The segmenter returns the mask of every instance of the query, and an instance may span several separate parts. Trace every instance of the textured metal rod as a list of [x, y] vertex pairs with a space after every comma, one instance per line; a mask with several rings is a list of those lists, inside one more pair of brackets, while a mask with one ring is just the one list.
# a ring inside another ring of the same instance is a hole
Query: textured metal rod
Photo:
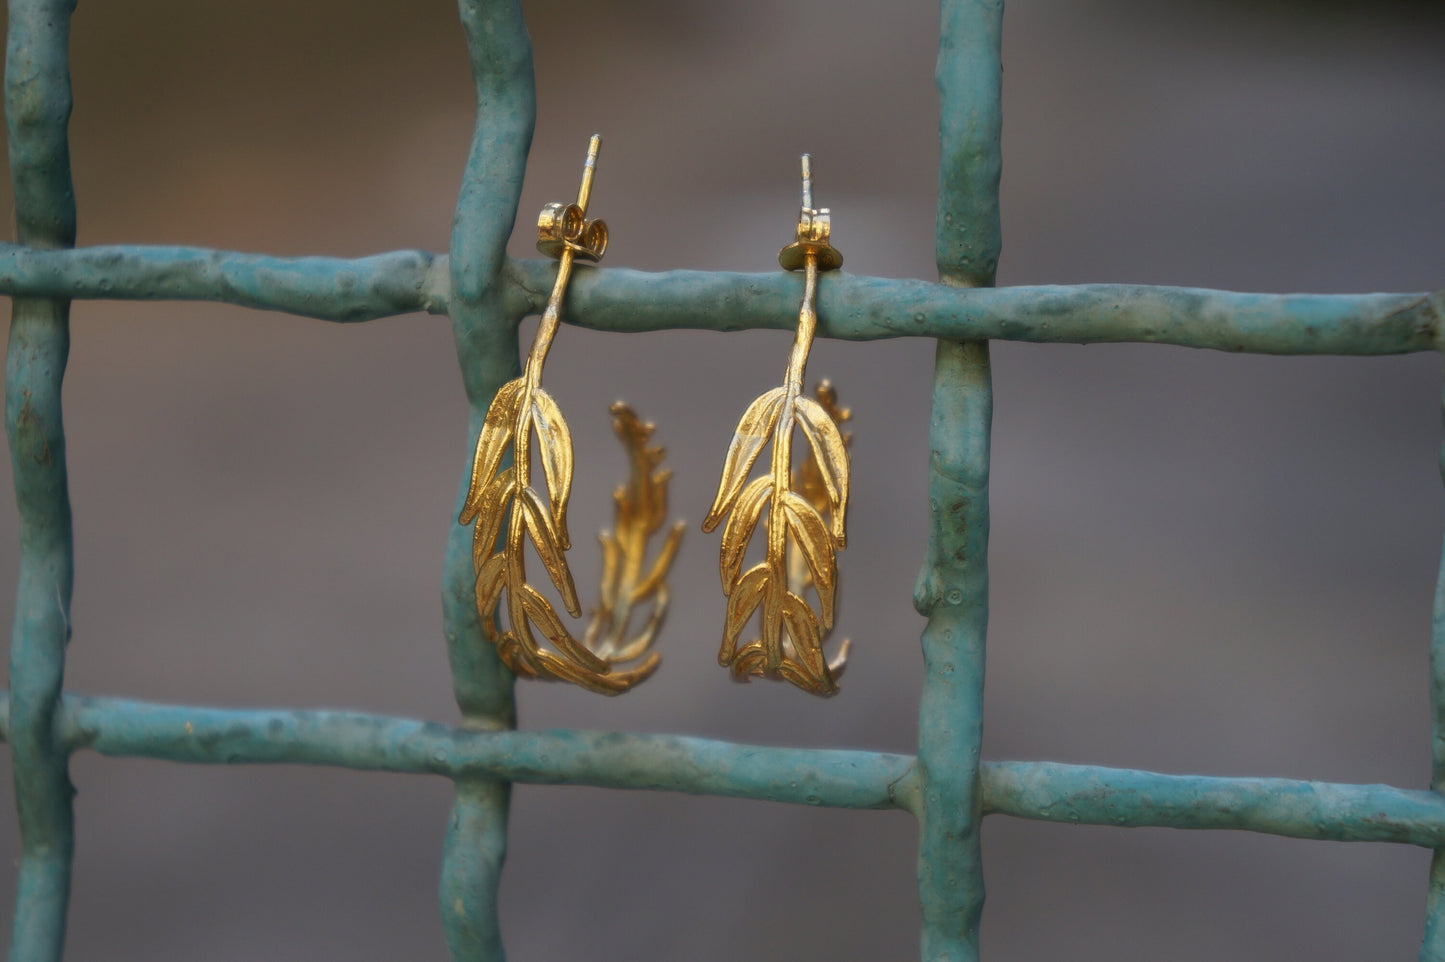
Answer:
[[915, 607], [930, 618], [922, 637], [925, 677], [920, 702], [919, 767], [922, 795], [918, 873], [923, 914], [923, 959], [927, 962], [972, 962], [977, 959], [978, 927], [984, 896], [979, 834], [981, 805], [979, 784], [988, 592], [987, 566], [989, 438], [992, 402], [987, 344], [938, 341], [930, 432], [930, 532], [928, 559], [915, 591]]
[[[1437, 350], [1445, 320], [1445, 292], [1359, 295], [1261, 294], [1138, 285], [1027, 286], [975, 289], [921, 281], [858, 276], [835, 271], [819, 289], [819, 336], [852, 340], [923, 336], [963, 341], [992, 339], [1044, 343], [1146, 342], [1250, 353], [1375, 355]], [[603, 331], [633, 332], [682, 328], [730, 331], [754, 328], [791, 330], [795, 325], [802, 280], [792, 273], [753, 274], [689, 271], [655, 273], [587, 267], [576, 271], [562, 316], [565, 322]], [[518, 316], [539, 310], [551, 281], [545, 262], [512, 261], [514, 311]]]
[[[1433, 629], [1429, 660], [1430, 668], [1430, 700], [1432, 720], [1432, 769], [1431, 788], [1438, 793], [1445, 793], [1445, 549], [1442, 556], [1434, 601]], [[1445, 962], [1445, 845], [1436, 848], [1431, 864], [1427, 897], [1427, 912], [1420, 956], [1421, 962]], [[1440, 465], [1442, 481], [1445, 481], [1445, 445], [1441, 446]], [[1445, 400], [1441, 411], [1445, 414]]]
[[[72, 789], [68, 776], [68, 756], [56, 737], [55, 720], [62, 689], [73, 577], [73, 547], [61, 405], [62, 382], [69, 350], [68, 300], [17, 298], [13, 303], [6, 369], [6, 422], [19, 518], [20, 564], [10, 652], [11, 695], [8, 710], [21, 848], [10, 962], [58, 962], [63, 951], [74, 841]], [[5, 102], [18, 234], [22, 242], [39, 247], [69, 247], [75, 242], [76, 218], [67, 135], [72, 102], [67, 53], [73, 0], [10, 0], [5, 77]]]
[[942, 0], [939, 52], [935, 75], [940, 97], [940, 149], [938, 213], [936, 223], [936, 259], [944, 282], [970, 287], [992, 287], [1001, 251], [1001, 226], [999, 188], [1002, 166], [1001, 147], [1001, 44], [1004, 0]]
[[114, 246], [57, 251], [0, 243], [0, 293], [15, 296], [59, 296], [96, 299], [213, 301], [334, 321], [363, 321], [412, 312], [446, 313], [449, 286], [447, 257], [420, 251], [397, 251], [356, 259], [324, 257], [289, 258], [188, 247]]
[[[519, 0], [458, 0], [476, 95], [474, 132], [464, 171], [450, 239], [450, 314], [469, 411], [468, 436], [462, 451], [473, 452], [488, 408], [498, 388], [520, 373], [516, 315], [507, 310], [502, 269], [506, 261], [505, 249], [515, 221], [535, 119], [535, 88], [531, 47]], [[498, 910], [500, 879], [506, 852], [510, 784], [480, 777], [457, 780], [454, 806], [446, 832], [439, 893], [445, 935], [453, 962], [503, 962], [505, 957]], [[461, 470], [459, 489], [446, 542], [443, 578], [443, 621], [455, 696], [468, 727], [495, 730], [513, 728], [516, 720], [512, 678], [484, 638], [475, 604], [475, 575], [471, 552], [471, 532], [456, 523], [471, 478], [469, 457]]]
[[1445, 844], [1445, 799], [1432, 792], [1377, 785], [1338, 784], [1271, 778], [1230, 778], [1166, 774], [1044, 762], [983, 762], [983, 812], [1046, 821], [1125, 827], [1162, 827], [1199, 830], [1232, 829], [1305, 839], [1404, 843], [1430, 847]]
[[[923, 962], [978, 962], [979, 928], [985, 896], [980, 839], [982, 800], [980, 773], [988, 593], [988, 487], [992, 400], [988, 342], [941, 339], [937, 343], [930, 428], [930, 530], [927, 559], [915, 590], [915, 606], [929, 618], [922, 639], [925, 674], [920, 702], [918, 775], [922, 793], [918, 866]], [[1000, 169], [1002, 0], [942, 0], [936, 80], [940, 96], [940, 157], [936, 253], [941, 282], [956, 287], [991, 287], [1001, 248], [998, 190]]]
[[463, 780], [480, 778], [541, 784], [565, 784], [703, 794], [852, 809], [908, 808], [912, 757], [847, 750], [819, 750], [763, 747], [676, 736], [568, 731], [480, 731], [406, 719], [349, 712], [314, 710], [235, 710], [67, 695], [59, 724], [66, 750], [89, 749], [108, 756], [137, 757], [201, 764], [306, 764], [362, 770], [440, 775]]
[[[908, 336], [1074, 343], [1145, 342], [1252, 353], [1376, 355], [1438, 350], [1445, 321], [1445, 292], [1345, 295], [1240, 293], [1189, 288], [1107, 284], [969, 289], [915, 280], [835, 274], [819, 292], [819, 336], [854, 341]], [[358, 321], [414, 312], [448, 313], [449, 257], [420, 251], [397, 251], [356, 259], [319, 257], [283, 258], [200, 248], [125, 246], [53, 250], [0, 243], [0, 295], [91, 299], [212, 301], [336, 321]], [[598, 330], [630, 333], [683, 328], [716, 330], [793, 329], [802, 284], [796, 275], [783, 272], [756, 274], [683, 270], [658, 273], [584, 266], [576, 271], [563, 312], [563, 322]], [[518, 317], [541, 312], [555, 272], [555, 261], [527, 260], [506, 263], [506, 316]]]
[[[408, 719], [342, 711], [242, 710], [147, 703], [125, 699], [66, 695], [55, 728], [65, 751], [89, 749], [111, 757], [137, 757], [196, 764], [301, 764], [460, 778], [479, 775], [519, 782], [681, 792], [854, 809], [917, 808], [912, 756], [857, 751], [774, 748], [675, 736], [567, 731], [483, 732]], [[999, 761], [981, 763], [982, 813], [1075, 824], [1203, 830], [1240, 830], [1305, 839], [1398, 843], [1434, 847], [1445, 844], [1445, 800], [1432, 791], [1269, 778], [1232, 778], [1167, 774], [1056, 763]], [[8, 694], [0, 692], [0, 741], [8, 738]]]

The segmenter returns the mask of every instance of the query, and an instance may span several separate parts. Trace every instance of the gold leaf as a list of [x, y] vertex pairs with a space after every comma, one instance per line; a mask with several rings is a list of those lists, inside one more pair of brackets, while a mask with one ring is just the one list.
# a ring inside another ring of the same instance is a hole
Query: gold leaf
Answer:
[[499, 657], [506, 666], [515, 674], [522, 677], [535, 678], [539, 677], [540, 671], [529, 659], [521, 645], [514, 634], [507, 632], [498, 637], [495, 643], [497, 648]]
[[665, 584], [660, 584], [656, 590], [654, 604], [640, 632], [623, 646], [607, 653], [608, 661], [617, 662], [630, 661], [639, 657], [650, 648], [664, 621], [669, 606], [670, 596]]
[[609, 686], [611, 690], [603, 690], [602, 694], [613, 695], [623, 693], [650, 677], [655, 671], [660, 663], [660, 657], [655, 651], [635, 667], [621, 670], [613, 669], [606, 675], [600, 676], [603, 683]]
[[665, 517], [667, 504], [667, 484], [671, 477], [670, 470], [656, 470], [665, 456], [662, 448], [648, 443], [655, 431], [655, 425], [641, 421], [629, 406], [619, 401], [611, 406], [614, 432], [630, 454], [631, 470], [628, 484], [616, 490], [617, 518], [616, 523], [619, 531], [639, 525], [643, 534], [650, 534], [660, 528]]
[[687, 526], [686, 522], [679, 521], [673, 527], [666, 538], [650, 572], [632, 591], [630, 598], [631, 604], [637, 604], [660, 592], [679, 548], [681, 540]]
[[673, 475], [670, 469], [655, 471], [650, 477], [649, 488], [651, 495], [644, 520], [646, 530], [650, 533], [660, 528], [667, 515], [668, 507], [668, 483]]
[[835, 682], [826, 675], [813, 673], [798, 662], [784, 662], [778, 669], [779, 676], [797, 686], [822, 697], [831, 697], [837, 694], [839, 690]]
[[478, 439], [470, 484], [459, 523], [468, 524], [476, 517], [480, 509], [479, 499], [482, 487], [493, 477], [512, 438], [516, 420], [518, 399], [524, 384], [523, 379], [518, 378], [502, 386], [495, 395], [487, 411]]
[[548, 487], [552, 517], [558, 534], [560, 548], [565, 551], [571, 547], [566, 520], [566, 514], [573, 476], [573, 448], [569, 429], [555, 401], [540, 386], [532, 392], [534, 423], [539, 441], [539, 454]]
[[619, 569], [620, 547], [618, 539], [611, 532], [603, 532], [598, 536], [602, 551], [602, 568], [599, 607], [609, 610], [615, 607], [617, 599], [617, 591], [616, 580]]
[[495, 548], [503, 520], [507, 513], [505, 506], [514, 493], [516, 481], [515, 467], [510, 467], [490, 481], [482, 490], [477, 502], [476, 524], [474, 529], [473, 548], [474, 565], [478, 566]]
[[572, 637], [549, 602], [530, 585], [522, 584], [520, 588], [520, 595], [525, 612], [554, 646], [575, 663], [595, 672], [606, 672], [609, 664], [583, 647]]
[[755, 675], [763, 678], [767, 673], [765, 668], [767, 655], [761, 640], [755, 640], [739, 649], [731, 665], [732, 674], [735, 679], [746, 681], [745, 675]]
[[[647, 549], [652, 535], [660, 528], [667, 506], [667, 485], [672, 472], [658, 469], [665, 454], [662, 448], [649, 443], [656, 427], [642, 420], [622, 401], [611, 407], [614, 432], [628, 452], [631, 470], [626, 484], [614, 490], [614, 531], [602, 537], [604, 559], [599, 606], [595, 609], [581, 643], [613, 667], [611, 674], [617, 676], [616, 664], [645, 657], [660, 628], [667, 606], [666, 577], [674, 560], [685, 525], [678, 523], [670, 532], [644, 576]], [[652, 599], [651, 609], [638, 634], [629, 637], [634, 607]], [[653, 664], [654, 655], [644, 664]]]
[[[796, 664], [813, 684], [801, 685], [824, 695], [835, 694], [837, 689], [828, 674], [828, 668], [822, 652], [822, 633], [817, 619], [804, 600], [789, 592], [783, 597], [782, 614], [798, 660]], [[789, 666], [786, 661], [779, 669], [785, 672]], [[802, 684], [797, 679], [789, 678], [796, 684]]]
[[791, 532], [806, 561], [819, 597], [821, 619], [824, 627], [832, 628], [836, 578], [836, 558], [829, 533], [818, 513], [800, 495], [786, 491], [783, 500], [783, 506]]
[[609, 696], [613, 696], [626, 691], [631, 687], [631, 683], [619, 673], [605, 674], [595, 672], [573, 663], [545, 649], [538, 649], [530, 654], [539, 667], [540, 672], [544, 673], [552, 678], [571, 682], [593, 692]]
[[773, 433], [782, 407], [787, 395], [787, 388], [775, 388], [756, 398], [743, 415], [727, 453], [715, 501], [702, 526], [704, 531], [711, 532], [731, 508], [743, 486], [764, 444]]
[[[823, 378], [815, 386], [814, 395], [819, 402], [840, 427], [852, 417], [851, 409], [839, 406], [836, 388], [829, 379]], [[844, 442], [847, 446], [851, 441], [851, 435], [844, 431]]]
[[[515, 579], [517, 573], [515, 564], [509, 562], [507, 584], [507, 613], [509, 634], [515, 641], [516, 648], [511, 658], [536, 667], [538, 663], [536, 657], [541, 652], [532, 632], [532, 626], [526, 609], [525, 592], [526, 584]], [[507, 661], [510, 667], [513, 661]]]
[[558, 532], [552, 524], [553, 520], [539, 495], [530, 487], [520, 491], [519, 504], [526, 529], [532, 539], [538, 554], [553, 583], [562, 596], [566, 608], [573, 617], [580, 617], [581, 610], [572, 576], [564, 556], [560, 550]]
[[838, 548], [845, 546], [845, 528], [846, 501], [849, 485], [849, 468], [847, 448], [839, 428], [830, 413], [819, 403], [805, 396], [799, 396], [795, 402], [798, 422], [809, 443], [814, 462], [832, 505], [832, 533]]
[[[821, 651], [821, 628], [815, 615], [804, 599], [790, 592], [785, 592], [782, 601], [782, 619], [786, 627], [796, 655], [806, 659], [810, 659], [810, 653], [820, 655]], [[820, 659], [817, 663], [820, 667], [823, 663]]]
[[[832, 502], [822, 478], [821, 473], [810, 446], [808, 454], [804, 457], [793, 477], [794, 488], [818, 511], [821, 516], [832, 510]], [[852, 436], [850, 432], [841, 431], [842, 425], [852, 418], [851, 410], [838, 405], [836, 390], [828, 380], [824, 379], [815, 386], [815, 396], [825, 411], [839, 426], [844, 447], [850, 447]]]
[[743, 490], [723, 530], [720, 552], [720, 572], [724, 594], [730, 593], [763, 507], [772, 493], [772, 478], [767, 474], [751, 481]]
[[496, 637], [495, 616], [505, 582], [506, 567], [504, 554], [499, 553], [494, 555], [478, 567], [475, 585], [475, 594], [478, 614], [482, 628], [489, 637]]
[[727, 666], [733, 659], [738, 637], [744, 627], [762, 602], [764, 593], [768, 585], [768, 564], [763, 562], [748, 570], [738, 581], [728, 596], [722, 643], [719, 655], [719, 662]]

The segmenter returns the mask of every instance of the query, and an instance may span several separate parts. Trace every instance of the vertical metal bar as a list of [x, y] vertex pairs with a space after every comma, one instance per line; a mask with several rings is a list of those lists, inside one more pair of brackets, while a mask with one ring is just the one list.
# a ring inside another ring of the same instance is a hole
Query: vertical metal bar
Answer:
[[[980, 846], [981, 796], [979, 785], [988, 593], [988, 471], [992, 402], [988, 343], [937, 343], [930, 432], [930, 535], [928, 559], [915, 592], [915, 606], [930, 619], [922, 637], [926, 675], [920, 705], [919, 768], [922, 796], [918, 874], [923, 919], [922, 956], [925, 962], [976, 962], [984, 889]], [[936, 244], [940, 279], [957, 286], [991, 286], [1001, 247], [998, 193], [1000, 170], [1002, 0], [944, 0], [936, 78], [941, 100], [939, 196]]]
[[[72, 531], [62, 423], [61, 387], [69, 349], [68, 299], [14, 299], [6, 368], [6, 422], [20, 523], [20, 563], [10, 657], [10, 736], [22, 847], [10, 957], [13, 962], [58, 962], [63, 950], [74, 840], [72, 798], [67, 756], [56, 735], [55, 722], [62, 687], [73, 577]], [[73, 247], [76, 217], [66, 132], [72, 103], [67, 57], [70, 19], [76, 0], [10, 0], [5, 81], [5, 98], [19, 242], [41, 247]]]
[[[1430, 695], [1432, 714], [1432, 788], [1438, 792], [1445, 792], [1445, 550], [1442, 557], [1434, 602], [1433, 635], [1430, 650]], [[1427, 915], [1420, 956], [1421, 962], [1445, 962], [1445, 849], [1435, 849], [1431, 864], [1427, 900]], [[1445, 482], [1445, 445], [1442, 445], [1440, 467]], [[1445, 414], [1445, 401], [1441, 411]]]
[[[477, 100], [475, 128], [453, 224], [451, 243], [451, 319], [470, 411], [466, 452], [473, 451], [488, 407], [498, 388], [520, 373], [516, 318], [504, 309], [501, 276], [507, 242], [514, 224], [535, 120], [535, 91], [531, 48], [519, 0], [460, 0], [459, 9], [467, 39]], [[498, 913], [499, 884], [505, 855], [510, 784], [494, 781], [461, 778], [445, 838], [440, 885], [440, 901], [446, 938], [453, 962], [501, 962], [505, 958]], [[457, 702], [468, 725], [492, 730], [514, 727], [513, 679], [484, 638], [476, 611], [470, 531], [455, 523], [469, 485], [471, 460], [467, 457], [446, 546], [443, 597], [445, 635]]]
[[922, 799], [918, 871], [923, 920], [923, 959], [927, 962], [972, 962], [978, 958], [978, 929], [984, 898], [980, 843], [981, 797], [978, 778], [982, 724], [987, 613], [988, 455], [992, 403], [987, 343], [938, 342], [930, 433], [930, 509], [932, 520], [928, 562], [915, 593], [915, 605], [930, 619], [922, 637], [925, 677], [920, 706], [919, 765]]
[[941, 36], [935, 77], [940, 97], [940, 130], [939, 209], [936, 226], [936, 254], [941, 280], [951, 285], [973, 287], [992, 286], [1001, 249], [999, 186], [1001, 170], [1001, 47], [1003, 0], [942, 0]]

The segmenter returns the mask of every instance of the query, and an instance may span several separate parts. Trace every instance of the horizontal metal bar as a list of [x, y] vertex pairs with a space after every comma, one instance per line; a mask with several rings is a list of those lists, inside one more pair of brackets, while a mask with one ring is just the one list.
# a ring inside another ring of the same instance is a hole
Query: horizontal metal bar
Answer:
[[[676, 736], [566, 731], [478, 731], [400, 718], [339, 711], [237, 710], [171, 705], [67, 694], [63, 699], [58, 730], [67, 750], [90, 749], [106, 755], [208, 764], [306, 764], [385, 772], [487, 777], [517, 782], [671, 791], [856, 809], [917, 808], [913, 756], [845, 750], [763, 747]], [[1003, 814], [1026, 819], [1109, 826], [1239, 830], [1309, 839], [1406, 843], [1429, 847], [1445, 846], [1445, 799], [1430, 791], [1284, 779], [1177, 775], [1045, 762], [992, 761], [982, 764], [983, 814]], [[9, 738], [9, 694], [0, 691], [0, 742]]]
[[[677, 736], [566, 731], [479, 731], [406, 719], [347, 712], [304, 710], [237, 710], [156, 704], [122, 699], [65, 695], [59, 719], [59, 735], [70, 750], [87, 748], [103, 754], [206, 764], [307, 764], [386, 772], [436, 774], [450, 777], [479, 776], [523, 783], [575, 785], [682, 792], [854, 809], [905, 807], [905, 786], [915, 760], [910, 756], [839, 750], [814, 750], [752, 746]], [[0, 735], [8, 736], [8, 693], [0, 701]]]
[[[819, 336], [853, 340], [916, 336], [951, 339], [1078, 343], [1147, 342], [1250, 353], [1375, 355], [1437, 350], [1445, 323], [1445, 292], [1359, 295], [1255, 294], [1141, 285], [1026, 286], [970, 290], [922, 281], [855, 276], [839, 272], [828, 276], [819, 288]], [[339, 321], [357, 321], [413, 312], [447, 313], [449, 299], [448, 258], [419, 251], [400, 251], [352, 260], [320, 257], [285, 258], [194, 248], [129, 246], [49, 250], [0, 243], [0, 294], [94, 299], [205, 300]], [[622, 269], [578, 268], [570, 286], [563, 320], [597, 330], [634, 332], [686, 328], [726, 331], [757, 328], [792, 329], [801, 292], [800, 277], [782, 272], [759, 274], [689, 271], [646, 273]], [[508, 310], [517, 318], [541, 310], [556, 266], [547, 260], [509, 261], [506, 267]]]
[[190, 300], [213, 301], [334, 321], [361, 321], [413, 312], [446, 313], [449, 282], [446, 257], [420, 251], [399, 251], [355, 259], [320, 257], [287, 258], [187, 247], [118, 246], [55, 250], [37, 249], [14, 244], [0, 244], [0, 294], [131, 300]]
[[1429, 847], [1445, 845], [1445, 799], [1433, 792], [1401, 789], [1389, 786], [1327, 783], [1270, 778], [1231, 778], [1177, 775], [1042, 762], [984, 762], [982, 774], [985, 813], [1048, 821], [1127, 827], [1164, 827], [1186, 829], [1232, 829], [1307, 839], [1406, 843]]
[[[1135, 285], [1032, 286], [968, 289], [921, 281], [864, 277], [835, 272], [823, 279], [818, 292], [819, 335], [856, 341], [916, 335], [962, 341], [993, 339], [1045, 343], [1147, 342], [1250, 353], [1378, 355], [1436, 350], [1445, 315], [1445, 291], [1430, 294], [1274, 295]], [[622, 269], [583, 268], [573, 275], [562, 320], [598, 330], [631, 332], [683, 328], [729, 331], [750, 328], [793, 329], [803, 280], [791, 273], [751, 274], [687, 271], [646, 273]], [[536, 312], [544, 302], [555, 269], [546, 261], [514, 261], [508, 266], [521, 298], [517, 314]]]

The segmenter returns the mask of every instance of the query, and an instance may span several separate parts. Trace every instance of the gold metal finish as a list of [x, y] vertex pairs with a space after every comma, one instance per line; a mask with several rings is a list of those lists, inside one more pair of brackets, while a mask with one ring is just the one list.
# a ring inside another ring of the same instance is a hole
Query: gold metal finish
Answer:
[[[660, 468], [665, 450], [649, 444], [656, 425], [641, 422], [629, 406], [619, 401], [611, 407], [614, 430], [631, 457], [631, 474], [628, 484], [614, 490], [615, 512], [614, 531], [600, 533], [603, 557], [600, 598], [584, 638], [584, 645], [599, 657], [621, 664], [646, 655], [666, 614], [669, 601], [666, 579], [687, 524], [677, 521], [669, 531], [655, 560], [643, 574], [648, 542], [661, 527], [667, 513], [667, 487], [672, 471]], [[638, 635], [628, 638], [629, 624], [635, 607], [650, 600], [653, 604]], [[654, 666], [658, 657], [654, 652], [640, 667]]]
[[[827, 485], [814, 452], [810, 446], [802, 462], [793, 474], [793, 488], [823, 517], [831, 508]], [[788, 573], [789, 591], [800, 597], [815, 583], [805, 554], [794, 541], [788, 544]], [[829, 380], [823, 378], [815, 387], [814, 393], [818, 402], [840, 428], [853, 417], [851, 409], [839, 407], [836, 390]], [[845, 638], [827, 665], [835, 683], [844, 673], [852, 642]], [[851, 446], [852, 432], [841, 431], [842, 442], [845, 449]], [[825, 626], [821, 634], [821, 641], [825, 646], [831, 634], [831, 626]], [[793, 648], [791, 639], [784, 638], [785, 653]]]
[[[744, 413], [728, 451], [715, 501], [702, 527], [709, 533], [726, 517], [720, 552], [720, 572], [727, 605], [719, 660], [739, 681], [754, 676], [785, 679], [812, 693], [828, 696], [838, 693], [836, 680], [846, 665], [847, 641], [831, 664], [822, 651], [832, 625], [837, 581], [836, 551], [845, 547], [845, 520], [849, 483], [848, 443], [837, 424], [850, 416], [838, 408], [831, 387], [820, 385], [819, 401], [802, 394], [807, 358], [817, 325], [816, 300], [819, 271], [840, 267], [843, 256], [830, 245], [830, 211], [812, 208], [810, 157], [802, 156], [803, 201], [794, 242], [779, 253], [781, 266], [805, 271], [804, 295], [784, 385], [757, 398]], [[769, 508], [765, 528], [766, 560], [743, 572], [742, 561], [766, 504]], [[795, 476], [792, 470], [793, 426], [801, 427], [810, 452]], [[772, 441], [770, 472], [749, 482], [747, 478], [767, 441]], [[755, 612], [760, 613], [761, 637], [739, 647], [738, 639]], [[816, 615], [803, 596], [811, 586], [819, 602]]]
[[[608, 236], [604, 222], [585, 220], [601, 138], [592, 137], [576, 204], [548, 203], [538, 218], [538, 250], [559, 259], [557, 275], [522, 376], [499, 389], [489, 408], [477, 443], [471, 482], [458, 523], [475, 525], [473, 544], [476, 602], [483, 629], [504, 663], [520, 677], [567, 680], [601, 694], [620, 694], [651, 675], [660, 658], [649, 650], [667, 607], [665, 580], [681, 534], [675, 528], [647, 576], [638, 580], [647, 543], [665, 513], [668, 472], [658, 470], [663, 451], [646, 445], [654, 428], [642, 424], [625, 405], [614, 405], [614, 426], [633, 459], [632, 482], [617, 492], [617, 533], [603, 536], [604, 566], [601, 603], [582, 642], [573, 637], [550, 602], [526, 580], [524, 549], [529, 539], [568, 611], [575, 619], [582, 612], [565, 554], [571, 546], [565, 517], [574, 470], [571, 433], [556, 403], [539, 385], [546, 355], [559, 325], [561, 305], [575, 258], [596, 262], [605, 254]], [[651, 599], [654, 608], [638, 637], [625, 638], [633, 605]], [[531, 485], [533, 435], [547, 493], [545, 500]], [[534, 630], [552, 644], [552, 650], [539, 645]], [[504, 609], [508, 630], [501, 630], [499, 614]], [[500, 469], [510, 448], [512, 465]]]

